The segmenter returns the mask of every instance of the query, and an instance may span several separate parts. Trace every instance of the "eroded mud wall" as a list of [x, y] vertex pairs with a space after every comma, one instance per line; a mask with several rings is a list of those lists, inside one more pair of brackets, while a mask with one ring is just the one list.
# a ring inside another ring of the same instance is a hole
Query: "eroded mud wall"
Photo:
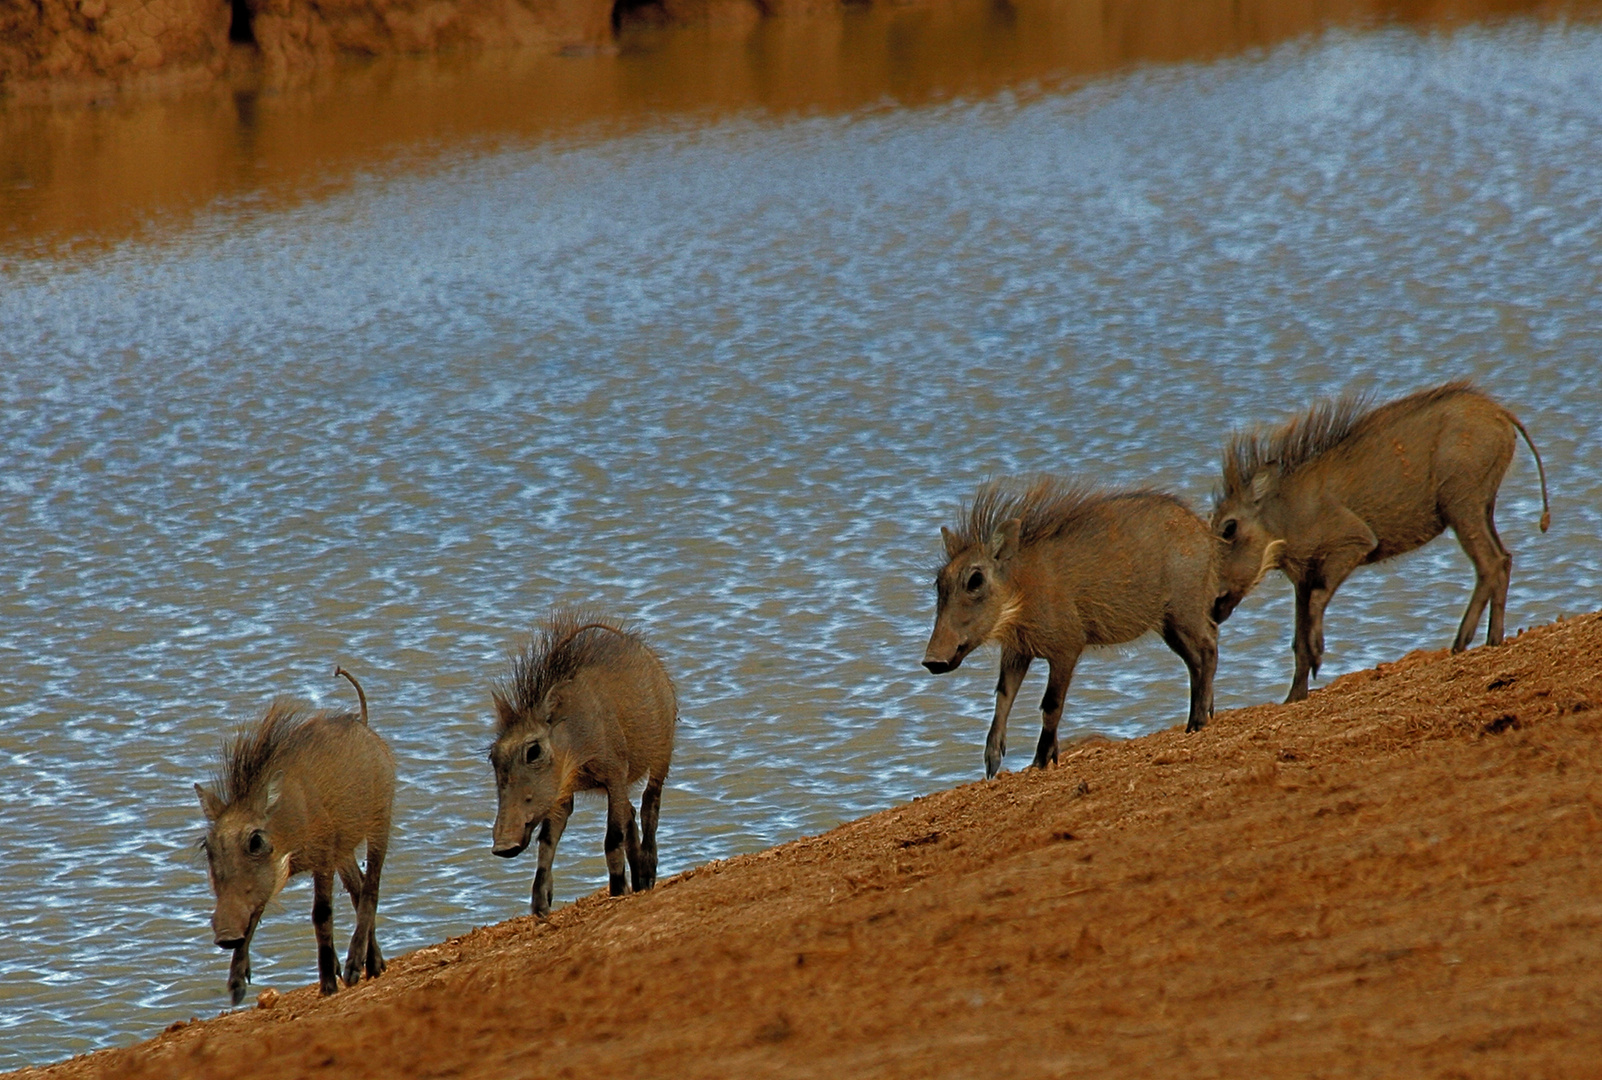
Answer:
[[219, 74], [225, 64], [231, 11], [226, 0], [0, 0], [0, 90], [17, 81], [124, 77], [160, 69], [186, 69]]
[[[614, 0], [0, 0], [0, 93], [32, 87], [89, 82], [115, 83], [157, 74], [169, 78], [215, 78], [234, 68], [258, 69], [269, 78], [316, 68], [338, 57], [429, 52], [450, 48], [539, 46], [557, 50], [605, 48], [613, 40]], [[746, 0], [732, 0], [735, 4], [756, 9]]]

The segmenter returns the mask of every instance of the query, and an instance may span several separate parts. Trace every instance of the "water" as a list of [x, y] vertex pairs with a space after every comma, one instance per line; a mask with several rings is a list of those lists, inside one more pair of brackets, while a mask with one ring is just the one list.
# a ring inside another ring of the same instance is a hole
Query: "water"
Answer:
[[[1355, 383], [1386, 395], [1469, 374], [1515, 408], [1542, 448], [1553, 490], [1553, 531], [1540, 535], [1537, 478], [1522, 445], [1501, 492], [1500, 531], [1515, 554], [1510, 629], [1598, 607], [1602, 458], [1591, 431], [1602, 408], [1602, 31], [1513, 21], [1432, 34], [1399, 29], [1332, 34], [1222, 61], [1144, 68], [1079, 84], [829, 112], [740, 111], [441, 148], [415, 167], [371, 169], [303, 201], [223, 200], [170, 228], [51, 253], [19, 245], [0, 264], [0, 801], [0, 1067], [131, 1041], [225, 1004], [226, 956], [211, 946], [194, 781], [206, 778], [221, 734], [281, 693], [348, 707], [336, 661], [359, 673], [402, 774], [379, 928], [392, 955], [526, 910], [533, 861], [491, 857], [488, 687], [523, 630], [555, 600], [582, 601], [633, 620], [659, 648], [680, 686], [683, 726], [661, 820], [662, 872], [784, 841], [979, 775], [995, 661], [983, 655], [941, 679], [921, 671], [940, 526], [983, 477], [1039, 469], [1170, 486], [1206, 504], [1223, 430]], [[1449, 539], [1353, 578], [1330, 610], [1325, 678], [1449, 641], [1473, 581], [1468, 561]], [[1183, 721], [1187, 690], [1181, 663], [1150, 639], [1086, 658], [1068, 698], [1067, 728], [1134, 736]], [[1223, 628], [1220, 708], [1279, 699], [1290, 676], [1288, 586], [1272, 579]], [[257, 987], [306, 985], [316, 965], [302, 881], [269, 912], [253, 950]], [[600, 803], [581, 803], [556, 865], [559, 903], [602, 884]], [[1036, 671], [1014, 715], [1014, 766], [1033, 742]]]

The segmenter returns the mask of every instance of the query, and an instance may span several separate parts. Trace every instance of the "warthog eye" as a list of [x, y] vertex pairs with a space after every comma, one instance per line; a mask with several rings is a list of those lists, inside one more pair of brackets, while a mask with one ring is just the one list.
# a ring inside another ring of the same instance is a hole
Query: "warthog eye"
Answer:
[[976, 570], [973, 571], [966, 584], [967, 591], [976, 592], [984, 585], [984, 576], [982, 572]]
[[539, 743], [533, 742], [526, 747], [524, 757], [525, 763], [532, 764], [540, 758], [542, 751]]
[[268, 845], [265, 835], [261, 830], [253, 830], [247, 841], [247, 851], [253, 856], [258, 856], [264, 853]]
[[1220, 535], [1226, 541], [1232, 541], [1236, 536], [1238, 524], [1237, 520], [1233, 519], [1229, 519], [1223, 525]]

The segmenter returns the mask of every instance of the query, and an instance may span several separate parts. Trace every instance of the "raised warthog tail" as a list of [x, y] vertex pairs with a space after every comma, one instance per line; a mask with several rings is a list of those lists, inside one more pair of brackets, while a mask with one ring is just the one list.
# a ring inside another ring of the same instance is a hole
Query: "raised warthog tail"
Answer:
[[334, 676], [346, 678], [355, 689], [358, 695], [360, 706], [360, 718], [363, 725], [368, 725], [368, 709], [364, 691], [355, 677], [340, 666], [336, 665]]

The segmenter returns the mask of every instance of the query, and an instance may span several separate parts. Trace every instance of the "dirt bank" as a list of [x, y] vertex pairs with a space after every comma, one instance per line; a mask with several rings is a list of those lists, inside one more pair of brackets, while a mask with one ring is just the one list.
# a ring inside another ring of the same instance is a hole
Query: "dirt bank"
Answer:
[[[962, 5], [959, 0], [0, 0], [0, 98], [103, 102], [111, 91], [132, 86], [178, 87], [219, 84], [241, 91], [284, 87], [344, 58], [521, 48], [553, 53], [615, 52], [622, 29], [638, 24], [752, 26], [776, 16], [841, 14], [873, 6], [940, 9]], [[1152, 60], [1203, 55], [1226, 43], [1258, 46], [1335, 25], [1363, 25], [1384, 21], [1445, 24], [1522, 14], [1545, 18], [1596, 17], [1595, 0], [1165, 0], [1062, 0], [1053, 19], [1081, 25], [1060, 51], [1072, 63], [1087, 39], [1093, 48]], [[991, 23], [1012, 25], [1022, 5], [1012, 0], [989, 4]], [[1020, 35], [1040, 32], [1020, 23]], [[915, 26], [903, 47], [921, 34]]]
[[470, 48], [536, 47], [549, 51], [591, 51], [612, 47], [617, 24], [635, 16], [669, 22], [753, 20], [770, 11], [811, 8], [812, 0], [478, 0], [0, 0], [0, 90], [40, 98], [50, 87], [107, 86], [137, 80], [195, 84], [225, 78], [280, 83], [293, 74], [328, 65], [337, 59]]
[[40, 1076], [838, 1076], [1183, 1075], [1194, 1076], [1594, 1076], [1602, 1054], [1602, 613], [1527, 632], [1501, 648], [1418, 655], [1339, 679], [1304, 703], [1222, 713], [1206, 731], [1069, 747], [1061, 767], [948, 790], [805, 840], [682, 873], [642, 897], [583, 899], [542, 924], [521, 917], [393, 960], [385, 977], [322, 1001], [309, 985], [261, 1008], [174, 1028], [145, 1043], [32, 1072]]

